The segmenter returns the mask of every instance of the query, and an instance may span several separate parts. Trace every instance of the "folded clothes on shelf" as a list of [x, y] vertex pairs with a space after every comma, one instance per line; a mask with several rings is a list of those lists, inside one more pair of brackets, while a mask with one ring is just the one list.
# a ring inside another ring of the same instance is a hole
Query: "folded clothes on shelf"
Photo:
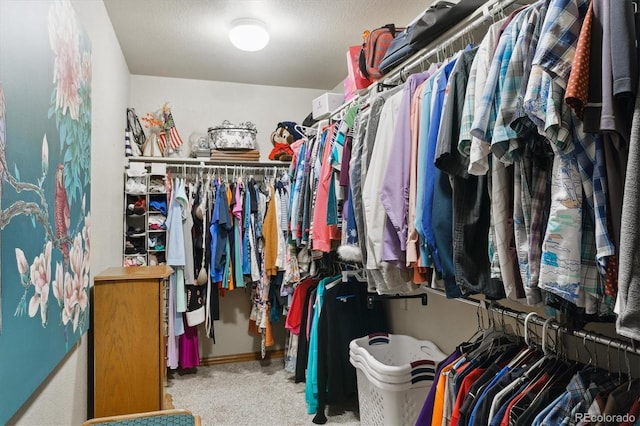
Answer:
[[211, 160], [226, 161], [260, 161], [260, 154], [259, 150], [253, 149], [254, 150], [234, 151], [229, 151], [213, 149], [211, 151]]
[[150, 179], [149, 186], [149, 193], [166, 193], [166, 188], [165, 181], [164, 177], [153, 177]]
[[130, 194], [142, 194], [146, 193], [146, 185], [143, 177], [129, 177], [125, 185], [125, 191]]
[[150, 211], [156, 211], [166, 215], [167, 211], [167, 202], [164, 200], [160, 201], [150, 201], [149, 203], [149, 207]]

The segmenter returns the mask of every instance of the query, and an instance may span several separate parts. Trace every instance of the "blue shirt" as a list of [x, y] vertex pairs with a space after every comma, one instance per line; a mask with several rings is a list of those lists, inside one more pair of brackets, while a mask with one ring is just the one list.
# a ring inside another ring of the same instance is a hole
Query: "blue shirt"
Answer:
[[166, 263], [171, 266], [184, 266], [186, 263], [186, 259], [184, 247], [184, 238], [182, 222], [182, 210], [176, 198], [176, 189], [179, 184], [179, 180], [177, 180], [171, 195], [167, 217], [165, 222], [167, 229], [166, 256]]
[[424, 84], [420, 123], [420, 135], [418, 147], [417, 177], [416, 181], [417, 185], [416, 208], [414, 223], [417, 232], [420, 237], [420, 251], [421, 265], [428, 266], [432, 265], [432, 260], [427, 249], [424, 229], [422, 225], [422, 218], [424, 214], [424, 202], [425, 196], [424, 185], [427, 166], [427, 142], [431, 116], [431, 102], [434, 84], [439, 74], [439, 72], [425, 82]]
[[437, 250], [435, 237], [432, 226], [432, 219], [433, 197], [435, 189], [436, 177], [436, 169], [434, 163], [440, 121], [446, 88], [448, 78], [456, 62], [454, 57], [450, 62], [443, 66], [441, 72], [437, 78], [436, 92], [430, 122], [437, 125], [430, 126], [428, 135], [427, 144], [426, 170], [425, 175], [423, 211], [422, 220], [422, 228], [424, 231], [427, 244], [433, 258], [435, 266], [438, 271], [442, 271], [442, 267]]
[[479, 397], [476, 399], [475, 404], [469, 418], [468, 424], [473, 424], [478, 412], [480, 406], [482, 401], [485, 397], [488, 392], [503, 376], [509, 372], [509, 367], [505, 367], [499, 371], [493, 378], [484, 388]]

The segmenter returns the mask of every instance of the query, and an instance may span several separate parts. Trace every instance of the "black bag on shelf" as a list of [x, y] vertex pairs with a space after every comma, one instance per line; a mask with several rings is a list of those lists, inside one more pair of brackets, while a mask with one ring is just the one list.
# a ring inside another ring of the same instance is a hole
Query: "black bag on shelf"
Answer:
[[403, 31], [396, 35], [379, 66], [381, 72], [386, 74], [410, 56], [426, 46], [448, 30], [457, 23], [468, 16], [489, 0], [461, 0], [457, 3], [442, 0], [428, 8], [419, 19], [412, 23]]

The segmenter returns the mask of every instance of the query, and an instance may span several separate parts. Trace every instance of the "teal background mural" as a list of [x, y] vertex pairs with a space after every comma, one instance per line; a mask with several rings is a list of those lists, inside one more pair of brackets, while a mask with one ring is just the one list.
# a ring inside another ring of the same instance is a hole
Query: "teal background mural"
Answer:
[[90, 181], [91, 119], [91, 44], [68, 1], [6, 2], [2, 9], [18, 19], [4, 20], [0, 30], [0, 333], [0, 424], [5, 424], [46, 378], [87, 330], [89, 325]]

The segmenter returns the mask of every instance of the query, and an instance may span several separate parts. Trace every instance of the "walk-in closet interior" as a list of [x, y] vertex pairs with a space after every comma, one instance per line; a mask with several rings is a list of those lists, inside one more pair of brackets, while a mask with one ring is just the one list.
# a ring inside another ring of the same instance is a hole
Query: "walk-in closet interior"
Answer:
[[[640, 12], [637, 0], [545, 0], [327, 1], [196, 0], [187, 5], [174, 0], [37, 0], [0, 0], [0, 141], [2, 260], [0, 291], [0, 425], [132, 424], [293, 425], [336, 423], [372, 425], [640, 425], [640, 61]], [[203, 50], [202, 38], [221, 36], [235, 18], [265, 19], [272, 36], [262, 51]], [[342, 26], [339, 32], [328, 24], [335, 15]], [[331, 32], [300, 28], [310, 22]], [[340, 64], [338, 78], [332, 77], [333, 61]], [[373, 44], [377, 31], [391, 35]], [[290, 29], [282, 22], [301, 17]], [[245, 392], [245, 378], [256, 381]], [[281, 22], [268, 18], [280, 10]]]

